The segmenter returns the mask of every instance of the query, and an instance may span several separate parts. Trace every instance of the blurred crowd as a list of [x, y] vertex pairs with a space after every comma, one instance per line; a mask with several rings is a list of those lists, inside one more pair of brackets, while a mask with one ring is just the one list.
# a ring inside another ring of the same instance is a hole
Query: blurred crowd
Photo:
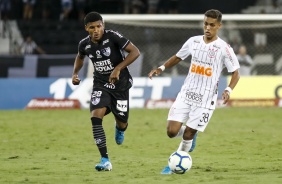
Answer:
[[239, 0], [234, 0], [226, 3], [226, 0], [209, 1], [203, 0], [131, 0], [0, 0], [1, 19], [22, 19], [27, 20], [34, 19], [53, 20], [76, 19], [81, 20], [85, 14], [91, 11], [96, 11], [105, 14], [168, 14], [187, 13], [185, 14], [194, 13], [202, 13], [210, 8], [215, 8], [219, 9], [224, 13], [240, 13], [241, 9], [255, 4], [257, 0], [244, 0], [243, 2]]

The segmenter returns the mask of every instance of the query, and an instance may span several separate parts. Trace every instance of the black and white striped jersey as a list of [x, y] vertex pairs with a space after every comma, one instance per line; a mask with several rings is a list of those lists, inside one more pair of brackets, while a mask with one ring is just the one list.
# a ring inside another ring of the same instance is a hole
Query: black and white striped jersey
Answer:
[[226, 67], [229, 72], [233, 72], [240, 67], [236, 56], [232, 48], [224, 41], [219, 37], [214, 41], [207, 44], [204, 42], [203, 35], [199, 36], [195, 36], [188, 39], [177, 53], [176, 56], [184, 60], [191, 54], [191, 63], [190, 68], [188, 74], [180, 91], [182, 100], [188, 104], [196, 106], [205, 108], [214, 109], [216, 104], [218, 93], [218, 88], [219, 78], [224, 67]]

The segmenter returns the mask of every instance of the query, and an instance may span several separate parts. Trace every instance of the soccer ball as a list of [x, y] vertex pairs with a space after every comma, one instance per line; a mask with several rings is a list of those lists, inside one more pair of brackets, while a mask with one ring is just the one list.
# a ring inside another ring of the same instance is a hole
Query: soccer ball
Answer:
[[168, 163], [169, 167], [173, 173], [179, 174], [183, 174], [187, 171], [191, 169], [192, 165], [192, 158], [187, 152], [183, 151], [177, 151], [173, 153], [169, 156]]

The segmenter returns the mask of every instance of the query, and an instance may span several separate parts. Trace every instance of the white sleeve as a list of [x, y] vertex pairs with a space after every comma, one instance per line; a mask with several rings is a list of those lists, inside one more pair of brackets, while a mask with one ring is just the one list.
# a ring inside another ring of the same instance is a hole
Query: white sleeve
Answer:
[[191, 38], [189, 38], [183, 45], [181, 49], [176, 53], [177, 54], [175, 55], [183, 60], [187, 58], [190, 54], [191, 53], [189, 49], [191, 48], [192, 43], [193, 43]]
[[224, 63], [229, 73], [230, 72], [234, 72], [235, 70], [240, 68], [240, 66], [237, 58], [233, 50], [229, 45], [225, 45], [223, 53], [224, 53]]

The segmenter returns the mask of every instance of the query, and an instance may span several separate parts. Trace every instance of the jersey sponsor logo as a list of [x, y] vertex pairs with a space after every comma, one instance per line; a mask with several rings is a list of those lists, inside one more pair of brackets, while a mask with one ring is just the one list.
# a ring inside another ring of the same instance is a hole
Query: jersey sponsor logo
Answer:
[[95, 70], [101, 73], [109, 73], [110, 70], [111, 72], [114, 68], [112, 65], [111, 61], [109, 60], [111, 59], [106, 59], [108, 60], [98, 61], [94, 62]]
[[97, 50], [96, 53], [96, 57], [98, 58], [102, 58], [102, 57], [99, 50]]
[[198, 40], [194, 40], [195, 43], [200, 43], [200, 41]]
[[87, 45], [85, 48], [85, 50], [92, 47], [90, 46], [92, 45]]
[[105, 48], [101, 50], [102, 54], [106, 56], [110, 56], [111, 52], [111, 51], [110, 47], [106, 47], [108, 48]]
[[104, 87], [111, 89], [115, 89], [115, 85], [110, 83], [106, 83], [105, 85], [104, 83]]
[[226, 46], [226, 50], [227, 56], [229, 60], [232, 64], [233, 66], [234, 64], [234, 62], [230, 52], [228, 48]]
[[122, 112], [127, 112], [127, 100], [117, 100], [117, 107], [116, 105], [117, 110], [121, 111]]
[[121, 38], [124, 37], [119, 33], [117, 32], [112, 30], [108, 30], [111, 32], [115, 34]]
[[188, 90], [186, 93], [186, 98], [188, 101], [192, 101], [197, 103], [201, 103], [203, 98], [203, 95], [199, 94], [200, 93], [193, 92]]
[[200, 66], [202, 65], [191, 64], [191, 70], [189, 70], [193, 73], [195, 73], [201, 75], [208, 76], [208, 77], [212, 76], [212, 68], [208, 67]]
[[216, 48], [216, 49], [220, 49], [220, 46], [219, 46], [215, 44], [212, 46]]
[[216, 56], [216, 52], [219, 50], [209, 49], [208, 52], [208, 57], [210, 58], [214, 58]]
[[107, 39], [103, 41], [102, 45], [104, 45], [109, 42], [109, 39]]

